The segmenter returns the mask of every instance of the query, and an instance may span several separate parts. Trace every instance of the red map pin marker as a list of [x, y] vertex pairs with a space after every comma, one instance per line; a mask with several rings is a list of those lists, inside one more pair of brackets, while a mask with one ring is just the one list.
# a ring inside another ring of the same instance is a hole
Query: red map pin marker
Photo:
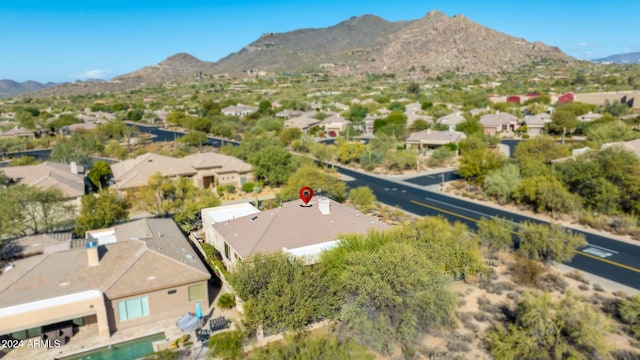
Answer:
[[302, 187], [299, 192], [300, 198], [304, 203], [305, 205], [310, 201], [313, 196], [313, 191], [311, 188], [304, 186], [306, 187]]

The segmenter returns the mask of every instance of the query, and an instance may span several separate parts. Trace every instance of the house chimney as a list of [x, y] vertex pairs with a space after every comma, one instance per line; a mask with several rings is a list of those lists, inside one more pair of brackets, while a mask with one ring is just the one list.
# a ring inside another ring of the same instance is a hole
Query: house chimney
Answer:
[[75, 174], [79, 174], [78, 167], [77, 163], [75, 161], [71, 161], [70, 165], [70, 169], [71, 173]]
[[90, 267], [98, 266], [100, 264], [99, 263], [98, 242], [90, 242], [86, 244], [87, 253], [88, 257], [88, 263]]
[[319, 197], [318, 200], [318, 207], [320, 211], [323, 215], [329, 215], [330, 213], [330, 199], [329, 199], [325, 197]]

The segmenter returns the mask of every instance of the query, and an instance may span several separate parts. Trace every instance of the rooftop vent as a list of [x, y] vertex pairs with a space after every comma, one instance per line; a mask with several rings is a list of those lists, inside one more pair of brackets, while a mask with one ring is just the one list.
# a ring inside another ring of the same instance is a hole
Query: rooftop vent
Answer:
[[65, 282], [60, 282], [59, 285], [59, 287], [65, 287], [71, 284], [70, 283], [69, 281], [63, 281]]
[[258, 218], [258, 216], [253, 216], [250, 220], [253, 222], [257, 220]]
[[157, 276], [155, 275], [150, 275], [152, 276], [148, 276], [147, 279], [148, 280], [150, 281], [153, 280], [157, 279]]
[[11, 270], [15, 268], [15, 265], [12, 263], [7, 265], [3, 268], [3, 272], [6, 272]]

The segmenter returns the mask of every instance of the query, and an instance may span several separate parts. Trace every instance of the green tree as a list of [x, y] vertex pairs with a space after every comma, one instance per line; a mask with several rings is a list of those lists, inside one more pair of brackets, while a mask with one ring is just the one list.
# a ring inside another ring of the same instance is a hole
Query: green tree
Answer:
[[554, 177], [550, 176], [536, 176], [528, 178], [522, 179], [518, 187], [513, 194], [514, 200], [518, 203], [523, 203], [530, 204], [538, 212], [549, 211], [554, 218], [561, 213], [570, 213], [579, 209], [580, 202], [578, 197], [567, 190], [561, 182]]
[[318, 167], [313, 164], [305, 164], [298, 168], [289, 178], [285, 186], [283, 186], [278, 194], [278, 198], [287, 201], [299, 198], [299, 189], [305, 186], [311, 187], [316, 195], [325, 195], [336, 201], [342, 202], [345, 199], [346, 185], [338, 176], [336, 170], [323, 169]]
[[240, 359], [243, 355], [243, 350], [242, 343], [245, 337], [242, 331], [235, 330], [216, 333], [209, 338], [208, 346], [211, 353], [224, 360], [231, 360]]
[[66, 204], [61, 190], [54, 188], [42, 189], [21, 184], [12, 186], [0, 189], [0, 225], [2, 225], [2, 234], [9, 235], [24, 235], [50, 232], [68, 226], [74, 215], [74, 207]]
[[557, 134], [561, 134], [563, 143], [564, 143], [564, 138], [566, 134], [571, 134], [576, 128], [578, 124], [578, 120], [576, 116], [573, 112], [567, 110], [559, 109], [554, 111], [551, 117], [552, 122], [547, 125], [550, 132]]
[[91, 155], [102, 152], [103, 150], [103, 144], [98, 141], [93, 133], [87, 132], [76, 132], [70, 137], [59, 140], [52, 150], [51, 155], [51, 160], [64, 163], [69, 163], [74, 161], [82, 165], [86, 168], [90, 167], [91, 163]]
[[279, 137], [283, 144], [288, 145], [290, 145], [293, 141], [301, 138], [303, 133], [301, 129], [294, 127], [289, 127], [291, 128], [286, 128], [281, 131], [280, 130]]
[[73, 232], [77, 237], [84, 237], [86, 231], [110, 227], [114, 224], [128, 220], [128, 211], [130, 204], [123, 198], [119, 197], [116, 193], [107, 191], [102, 191], [97, 194], [87, 194], [82, 197], [80, 213], [76, 219]]
[[409, 132], [416, 132], [424, 130], [431, 128], [431, 124], [425, 120], [423, 119], [417, 119], [410, 125], [409, 130]]
[[537, 136], [535, 138], [519, 142], [515, 149], [514, 157], [520, 162], [530, 161], [533, 160], [548, 163], [552, 160], [565, 157], [570, 156], [571, 152], [569, 146], [558, 144], [555, 139], [547, 136]]
[[483, 148], [463, 152], [460, 160], [460, 164], [458, 170], [459, 174], [471, 183], [479, 185], [483, 183], [486, 175], [491, 171], [500, 168], [503, 164], [505, 160], [503, 155], [491, 149]]
[[10, 167], [18, 166], [22, 166], [35, 165], [41, 162], [41, 161], [36, 159], [35, 157], [29, 156], [19, 156], [21, 157], [13, 158], [11, 161], [8, 165]]
[[506, 219], [498, 217], [487, 218], [483, 216], [477, 224], [477, 234], [481, 241], [483, 243], [489, 247], [490, 249], [494, 251], [513, 248], [514, 244], [513, 235], [514, 224]]
[[618, 310], [620, 314], [621, 319], [630, 326], [631, 333], [638, 339], [640, 339], [640, 294], [631, 297], [627, 299], [620, 302], [618, 306]]
[[284, 148], [280, 145], [270, 145], [260, 149], [248, 156], [248, 161], [253, 167], [254, 174], [260, 179], [273, 186], [277, 186], [286, 182], [292, 171], [291, 166], [291, 154]]
[[207, 136], [204, 132], [196, 130], [190, 130], [183, 136], [177, 141], [193, 146], [201, 147], [203, 144], [207, 142]]
[[358, 142], [352, 142], [345, 140], [339, 139], [336, 143], [336, 155], [339, 161], [344, 164], [348, 164], [359, 160], [365, 151], [366, 147], [364, 143]]
[[279, 331], [302, 331], [307, 325], [331, 316], [336, 312], [337, 300], [330, 287], [331, 279], [325, 276], [319, 269], [305, 265], [301, 259], [280, 253], [267, 255], [257, 255], [250, 259], [239, 262], [234, 268], [228, 279], [237, 294], [243, 301], [245, 317], [245, 322], [249, 329], [257, 329], [260, 325], [268, 332]]
[[396, 169], [401, 171], [416, 167], [417, 163], [417, 154], [415, 151], [407, 150], [398, 150], [394, 151], [390, 151], [385, 154], [385, 165], [390, 169]]
[[558, 301], [554, 302], [548, 293], [527, 293], [518, 304], [515, 310], [515, 319], [506, 329], [500, 324], [488, 330], [486, 336], [486, 342], [492, 355], [498, 360], [509, 359], [577, 359], [606, 358], [610, 350], [605, 337], [612, 328], [610, 321], [590, 304], [586, 303], [581, 303], [580, 299], [571, 293], [566, 293], [563, 298]]
[[347, 118], [353, 122], [358, 123], [362, 122], [367, 115], [368, 111], [367, 107], [364, 106], [360, 104], [352, 104], [351, 106], [350, 104], [349, 112]]
[[361, 212], [366, 213], [371, 209], [375, 202], [376, 198], [372, 190], [366, 186], [361, 187], [357, 187], [350, 190], [348, 196], [349, 202], [356, 206]]
[[580, 247], [587, 245], [583, 234], [574, 233], [556, 224], [549, 225], [542, 223], [537, 224], [528, 221], [520, 224], [518, 231], [519, 246], [518, 251], [520, 254], [530, 259], [546, 261], [567, 262], [573, 258], [576, 250]]
[[102, 189], [109, 175], [113, 174], [112, 173], [110, 166], [107, 162], [103, 161], [96, 161], [88, 172], [87, 176], [90, 181], [94, 185], [99, 189]]
[[512, 198], [512, 195], [519, 186], [521, 178], [518, 165], [513, 164], [507, 164], [500, 168], [492, 170], [487, 174], [484, 180], [484, 190], [487, 195], [494, 197], [502, 204], [509, 202]]

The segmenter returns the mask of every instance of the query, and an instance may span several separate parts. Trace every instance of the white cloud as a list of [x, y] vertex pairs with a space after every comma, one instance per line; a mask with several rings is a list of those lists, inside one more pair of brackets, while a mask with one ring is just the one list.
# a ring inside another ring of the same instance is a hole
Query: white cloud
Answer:
[[73, 76], [71, 78], [83, 80], [94, 79], [104, 79], [110, 72], [109, 70], [101, 69], [93, 69], [95, 70], [90, 70], [86, 71], [83, 73]]
[[594, 46], [592, 43], [584, 41], [583, 41], [575, 44], [570, 47], [571, 50], [580, 50], [586, 48], [593, 48]]

